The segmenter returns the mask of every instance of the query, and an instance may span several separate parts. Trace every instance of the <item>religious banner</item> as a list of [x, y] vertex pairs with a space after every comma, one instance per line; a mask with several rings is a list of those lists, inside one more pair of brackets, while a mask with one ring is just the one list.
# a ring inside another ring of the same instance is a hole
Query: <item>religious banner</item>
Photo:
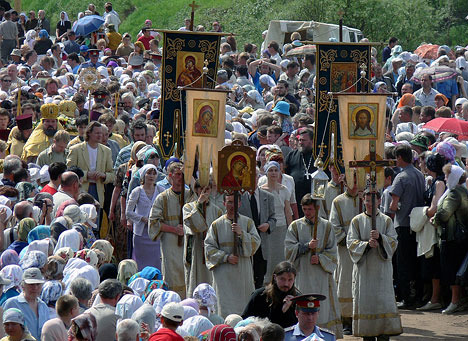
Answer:
[[[340, 132], [339, 104], [336, 98], [331, 98], [330, 92], [367, 92], [370, 84], [366, 81], [359, 81], [360, 77], [360, 68], [363, 64], [367, 70], [370, 70], [371, 62], [370, 44], [352, 43], [316, 43], [316, 89], [315, 102], [316, 106], [315, 113], [314, 156], [316, 158], [322, 153], [321, 157], [326, 169], [329, 163], [334, 165], [341, 173], [344, 169], [344, 165], [342, 159], [342, 150], [344, 143], [341, 138], [343, 131]], [[334, 141], [331, 140], [333, 136]]]
[[185, 158], [184, 166], [185, 182], [190, 183], [191, 177], [195, 166], [194, 161], [198, 152], [198, 163], [199, 179], [201, 186], [205, 186], [209, 184], [210, 167], [213, 165], [213, 174], [217, 174], [218, 166], [218, 151], [224, 146], [225, 130], [225, 113], [226, 91], [220, 90], [213, 90], [186, 88], [183, 92], [186, 111], [185, 110], [187, 123], [185, 133]]
[[[339, 106], [339, 117], [342, 147], [342, 158], [348, 183], [354, 183], [354, 177], [357, 173], [357, 184], [360, 191], [365, 188], [367, 183], [366, 174], [370, 174], [372, 166], [376, 172], [376, 189], [382, 188], [384, 183], [384, 170], [383, 166], [379, 166], [379, 161], [383, 161], [384, 157], [385, 127], [386, 100], [387, 94], [354, 94], [333, 94], [337, 97]], [[362, 164], [369, 165], [369, 167], [357, 165], [360, 159]]]
[[[162, 66], [159, 71], [162, 85], [160, 114], [160, 131], [159, 142], [164, 159], [173, 155], [175, 146], [177, 145], [177, 154], [181, 155], [183, 148], [182, 136], [185, 129], [186, 120], [182, 113], [181, 91], [178, 87], [207, 88], [212, 90], [215, 86], [216, 72], [219, 60], [220, 42], [223, 33], [209, 32], [171, 31], [159, 30], [164, 33]], [[207, 67], [207, 76], [204, 78], [203, 67]]]
[[226, 146], [219, 151], [218, 158], [217, 186], [220, 193], [232, 194], [236, 192], [248, 192], [252, 193], [255, 191], [256, 183], [256, 154], [252, 148], [245, 146], [239, 141], [233, 141], [231, 146]]

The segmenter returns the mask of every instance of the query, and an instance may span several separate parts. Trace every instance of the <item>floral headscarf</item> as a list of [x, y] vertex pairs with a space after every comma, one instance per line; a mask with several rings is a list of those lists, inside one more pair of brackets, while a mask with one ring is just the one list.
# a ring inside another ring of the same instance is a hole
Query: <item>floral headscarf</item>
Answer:
[[144, 301], [146, 303], [153, 305], [155, 301], [160, 295], [166, 291], [166, 290], [160, 288], [156, 288], [158, 289], [155, 289], [148, 294], [150, 295], [147, 295]]
[[18, 238], [20, 241], [27, 242], [29, 232], [36, 226], [36, 222], [31, 218], [24, 218], [20, 221], [18, 229]]
[[[128, 281], [134, 274], [138, 272], [138, 269], [137, 264], [134, 260], [126, 259], [120, 262], [118, 266], [118, 271], [117, 280], [119, 280], [123, 285], [127, 285]], [[1, 259], [0, 257], [0, 261], [1, 263]]]
[[35, 250], [28, 252], [20, 262], [19, 264], [23, 270], [25, 270], [31, 268], [37, 268], [41, 269], [42, 268], [46, 265], [47, 261], [47, 256], [43, 252]]
[[79, 331], [83, 338], [89, 341], [95, 341], [97, 336], [97, 324], [96, 319], [93, 314], [88, 313], [84, 313], [72, 319], [72, 325], [69, 331], [69, 336], [72, 340], [76, 339], [76, 335], [77, 335]]
[[8, 249], [4, 251], [3, 252], [0, 256], [0, 268], [3, 268], [9, 265], [18, 265], [19, 263], [19, 259], [18, 255], [16, 251], [11, 249]]
[[48, 226], [44, 225], [40, 225], [38, 226], [37, 226], [29, 232], [28, 237], [28, 242], [29, 244], [36, 240], [40, 240], [51, 237], [51, 228]]
[[26, 182], [19, 182], [15, 187], [18, 191], [19, 192], [18, 197], [18, 201], [22, 201], [26, 200], [32, 196], [30, 195], [36, 192], [37, 192], [36, 188], [32, 183]]
[[54, 255], [57, 256], [58, 256], [65, 260], [65, 262], [68, 262], [69, 259], [74, 257], [74, 251], [69, 247], [64, 247], [54, 250]]
[[75, 258], [79, 258], [84, 260], [90, 265], [96, 267], [98, 263], [98, 258], [96, 254], [93, 250], [88, 249], [84, 249], [79, 251], [75, 254]]
[[94, 242], [91, 248], [92, 249], [97, 249], [101, 251], [105, 254], [105, 261], [107, 262], [111, 262], [112, 257], [114, 249], [114, 248], [109, 241], [100, 239]]
[[55, 280], [51, 280], [53, 281], [46, 281], [43, 286], [40, 298], [48, 305], [54, 303], [59, 299], [63, 292], [63, 289], [62, 282]]
[[217, 298], [216, 293], [212, 286], [206, 283], [203, 283], [198, 285], [195, 289], [193, 293], [193, 298], [196, 299], [199, 304], [200, 307], [204, 307], [208, 308], [209, 314], [213, 308], [216, 306], [217, 302]]
[[225, 324], [220, 324], [222, 325], [217, 325], [212, 328], [209, 334], [209, 340], [216, 340], [231, 341], [235, 341], [237, 340], [235, 331], [233, 330], [235, 329], [230, 326]]
[[152, 280], [147, 284], [146, 288], [142, 294], [140, 295], [144, 303], [146, 299], [151, 293], [152, 292], [157, 289], [162, 289], [167, 290], [170, 288], [169, 287], [166, 282], [165, 282], [162, 280]]
[[4, 292], [5, 292], [12, 288], [15, 288], [20, 291], [20, 286], [22, 281], [23, 271], [19, 265], [17, 265], [11, 264], [13, 265], [8, 265], [1, 269], [0, 272], [4, 278], [10, 279], [11, 283], [9, 284], [4, 286], [3, 291]]
[[436, 148], [436, 152], [444, 156], [447, 161], [450, 162], [454, 162], [455, 160], [456, 151], [455, 147], [451, 144], [447, 142], [441, 142], [439, 143], [438, 143]]
[[63, 277], [63, 272], [67, 262], [64, 258], [63, 258], [59, 256], [56, 255], [48, 257], [46, 270], [45, 275], [46, 279], [51, 280], [61, 280]]

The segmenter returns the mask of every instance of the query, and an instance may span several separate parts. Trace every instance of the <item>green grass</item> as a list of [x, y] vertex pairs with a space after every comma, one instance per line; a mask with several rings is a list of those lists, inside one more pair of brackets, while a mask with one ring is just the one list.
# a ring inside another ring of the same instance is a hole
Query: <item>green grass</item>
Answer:
[[[287, 1], [279, 0], [198, 0], [196, 4], [200, 5], [195, 14], [195, 25], [204, 25], [207, 30], [211, 30], [211, 22], [219, 20], [225, 32], [235, 33], [239, 47], [247, 42], [260, 43], [262, 31], [268, 28], [269, 21], [275, 19], [302, 19], [299, 9], [303, 4], [303, 0], [291, 0]], [[184, 18], [190, 17], [190, 0], [112, 0], [114, 9], [119, 13], [122, 23], [119, 29], [119, 33], [128, 32], [135, 36], [143, 25], [146, 19], [151, 19], [155, 28], [166, 29], [177, 29], [183, 25]], [[45, 9], [51, 24], [51, 30], [54, 31], [61, 11], [66, 11], [72, 22], [77, 18], [78, 13], [86, 10], [89, 3], [93, 2], [101, 15], [104, 11], [103, 6], [107, 0], [84, 1], [62, 0], [53, 1], [35, 0], [22, 0], [22, 11]]]

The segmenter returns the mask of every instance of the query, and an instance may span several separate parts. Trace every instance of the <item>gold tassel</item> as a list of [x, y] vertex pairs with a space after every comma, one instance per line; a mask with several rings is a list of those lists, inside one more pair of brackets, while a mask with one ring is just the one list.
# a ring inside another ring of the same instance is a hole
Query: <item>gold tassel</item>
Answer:
[[20, 116], [21, 114], [21, 87], [19, 87], [18, 90], [17, 108], [17, 112], [16, 116]]
[[118, 106], [119, 98], [120, 97], [119, 94], [118, 90], [115, 94], [115, 118], [119, 117], [118, 116]]

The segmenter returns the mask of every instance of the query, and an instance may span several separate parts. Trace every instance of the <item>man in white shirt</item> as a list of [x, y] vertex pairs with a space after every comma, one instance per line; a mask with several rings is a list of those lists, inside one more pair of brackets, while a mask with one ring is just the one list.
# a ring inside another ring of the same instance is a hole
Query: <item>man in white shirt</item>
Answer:
[[276, 65], [280, 65], [280, 63], [282, 60], [282, 59], [278, 52], [279, 50], [279, 44], [275, 41], [271, 41], [267, 49], [271, 56], [271, 59], [273, 59], [276, 61]]
[[414, 95], [419, 102], [420, 102], [422, 106], [427, 106], [427, 105], [435, 107], [435, 97], [439, 92], [433, 88], [432, 87], [432, 76], [428, 74], [427, 74], [422, 77], [422, 88], [415, 92]]

